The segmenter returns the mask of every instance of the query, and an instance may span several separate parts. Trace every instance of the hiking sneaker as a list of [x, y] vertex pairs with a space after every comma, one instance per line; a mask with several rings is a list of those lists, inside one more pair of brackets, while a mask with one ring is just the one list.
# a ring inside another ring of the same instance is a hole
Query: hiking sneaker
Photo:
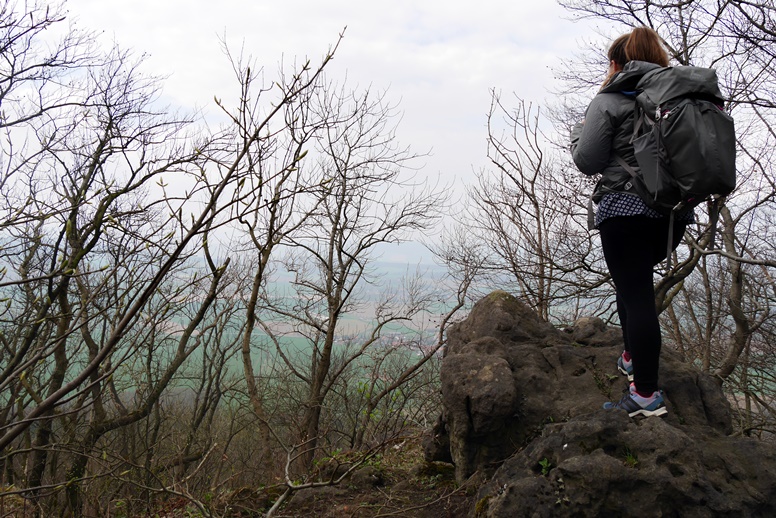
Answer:
[[622, 374], [627, 376], [628, 381], [632, 382], [634, 379], [633, 371], [632, 360], [626, 361], [622, 355], [618, 358], [617, 365], [618, 369]]
[[629, 417], [634, 417], [638, 415], [648, 416], [646, 417], [663, 415], [668, 413], [661, 390], [656, 391], [649, 397], [645, 398], [636, 393], [633, 384], [631, 387], [619, 402], [608, 402], [603, 405], [603, 409], [621, 409], [628, 412]]

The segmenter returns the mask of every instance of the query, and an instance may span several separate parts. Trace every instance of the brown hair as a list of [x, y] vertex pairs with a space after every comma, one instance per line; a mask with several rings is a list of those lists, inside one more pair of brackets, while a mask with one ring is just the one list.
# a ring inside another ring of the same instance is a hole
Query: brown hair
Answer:
[[[643, 26], [634, 28], [630, 33], [621, 36], [614, 40], [610, 46], [607, 54], [609, 62], [614, 61], [619, 68], [624, 67], [627, 62], [636, 60], [654, 63], [664, 67], [669, 65], [669, 59], [662, 40], [656, 31], [648, 27]], [[607, 76], [604, 82], [604, 86], [608, 84], [617, 72], [613, 72]]]
[[661, 38], [653, 29], [646, 27], [636, 27], [630, 34], [624, 46], [625, 56], [628, 61], [638, 60], [653, 63], [665, 67], [669, 66], [669, 59]]
[[629, 33], [619, 37], [612, 42], [608, 52], [608, 62], [614, 61], [621, 69], [629, 60], [626, 54], [625, 48], [630, 38], [631, 34]]

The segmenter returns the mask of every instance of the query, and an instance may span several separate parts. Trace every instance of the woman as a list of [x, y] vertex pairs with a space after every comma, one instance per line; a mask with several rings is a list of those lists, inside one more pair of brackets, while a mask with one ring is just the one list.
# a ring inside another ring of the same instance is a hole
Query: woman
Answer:
[[[616, 290], [617, 309], [623, 331], [625, 349], [618, 361], [618, 369], [632, 381], [630, 389], [619, 402], [607, 402], [603, 408], [627, 410], [631, 417], [638, 415], [653, 416], [667, 413], [662, 392], [658, 386], [658, 375], [661, 335], [655, 304], [653, 280], [653, 267], [666, 258], [666, 245], [669, 233], [669, 219], [649, 208], [633, 190], [630, 175], [619, 163], [622, 159], [632, 167], [638, 167], [631, 141], [635, 111], [635, 91], [637, 82], [647, 72], [655, 68], [668, 66], [668, 56], [657, 33], [646, 27], [640, 27], [614, 40], [608, 52], [609, 68], [606, 80], [586, 111], [585, 120], [574, 128], [571, 135], [571, 152], [577, 166], [585, 175], [602, 174], [592, 196], [597, 205], [594, 226], [599, 229], [604, 256]], [[694, 216], [690, 213], [674, 222], [672, 250], [678, 246], [687, 224]]]

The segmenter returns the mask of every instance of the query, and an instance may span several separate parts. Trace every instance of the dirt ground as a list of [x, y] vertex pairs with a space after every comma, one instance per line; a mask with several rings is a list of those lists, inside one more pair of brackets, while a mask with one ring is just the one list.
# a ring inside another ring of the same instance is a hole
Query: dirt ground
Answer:
[[362, 468], [360, 472], [336, 486], [303, 490], [293, 496], [275, 516], [282, 518], [375, 518], [386, 517], [419, 518], [458, 518], [468, 516], [473, 506], [477, 488], [471, 485], [458, 486], [455, 481], [453, 465], [441, 463], [428, 463], [424, 461], [419, 438], [406, 440], [400, 447], [389, 449]]
[[[352, 475], [338, 484], [299, 490], [288, 499], [273, 516], [279, 518], [371, 518], [390, 517], [413, 518], [459, 518], [468, 516], [475, 503], [477, 488], [474, 484], [456, 485], [453, 466], [445, 463], [425, 463], [423, 456], [420, 435], [389, 446], [356, 469]], [[211, 502], [207, 511], [183, 497], [166, 498], [154, 511], [141, 515], [150, 518], [189, 518], [207, 516], [217, 516], [223, 518], [245, 518], [262, 517], [284, 490], [284, 486], [262, 489], [248, 487], [221, 495]], [[21, 495], [8, 495], [0, 498], [0, 517], [29, 518], [50, 514], [34, 509]], [[85, 518], [107, 517], [128, 518], [135, 515], [118, 507], [114, 509], [84, 513]], [[336, 460], [340, 469], [344, 470], [348, 465], [346, 457]], [[358, 460], [358, 454], [352, 456]]]

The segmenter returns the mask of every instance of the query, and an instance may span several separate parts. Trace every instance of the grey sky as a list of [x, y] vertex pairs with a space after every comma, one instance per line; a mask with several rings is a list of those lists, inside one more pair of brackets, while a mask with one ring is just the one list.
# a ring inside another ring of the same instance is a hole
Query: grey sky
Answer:
[[426, 161], [426, 174], [461, 179], [485, 164], [485, 114], [489, 105], [490, 87], [537, 102], [543, 101], [553, 81], [550, 66], [562, 56], [569, 56], [587, 29], [568, 20], [564, 11], [551, 0], [412, 1], [396, 0], [389, 2], [342, 0], [317, 1], [289, 0], [210, 0], [70, 0], [67, 4], [70, 15], [82, 27], [102, 31], [107, 45], [114, 39], [122, 46], [150, 54], [145, 70], [170, 77], [165, 81], [165, 94], [172, 104], [187, 107], [198, 106], [214, 112], [213, 95], [225, 98], [235, 94], [229, 66], [218, 41], [223, 35], [234, 50], [243, 45], [272, 78], [280, 59], [291, 60], [295, 56], [319, 59], [347, 25], [346, 33], [329, 73], [342, 78], [347, 73], [349, 84], [389, 90], [389, 98], [398, 102], [403, 115], [398, 138], [417, 152], [433, 151]]
[[81, 27], [100, 31], [107, 46], [115, 40], [120, 46], [149, 54], [143, 70], [168, 77], [164, 86], [165, 100], [174, 106], [203, 108], [206, 113], [217, 113], [212, 97], [226, 99], [237, 95], [231, 69], [218, 39], [225, 37], [232, 50], [243, 48], [264, 68], [268, 79], [272, 79], [281, 59], [290, 62], [296, 57], [320, 60], [346, 26], [345, 37], [327, 73], [338, 79], [347, 77], [349, 85], [388, 90], [388, 99], [399, 104], [402, 119], [398, 129], [398, 140], [418, 153], [431, 152], [420, 164], [425, 175], [459, 187], [473, 180], [472, 172], [486, 167], [485, 116], [489, 108], [491, 88], [535, 102], [544, 102], [553, 83], [551, 66], [574, 52], [581, 37], [593, 35], [584, 24], [570, 22], [566, 12], [552, 0], [431, 0], [395, 0], [390, 2], [343, 0], [217, 0], [68, 0], [69, 16]]

